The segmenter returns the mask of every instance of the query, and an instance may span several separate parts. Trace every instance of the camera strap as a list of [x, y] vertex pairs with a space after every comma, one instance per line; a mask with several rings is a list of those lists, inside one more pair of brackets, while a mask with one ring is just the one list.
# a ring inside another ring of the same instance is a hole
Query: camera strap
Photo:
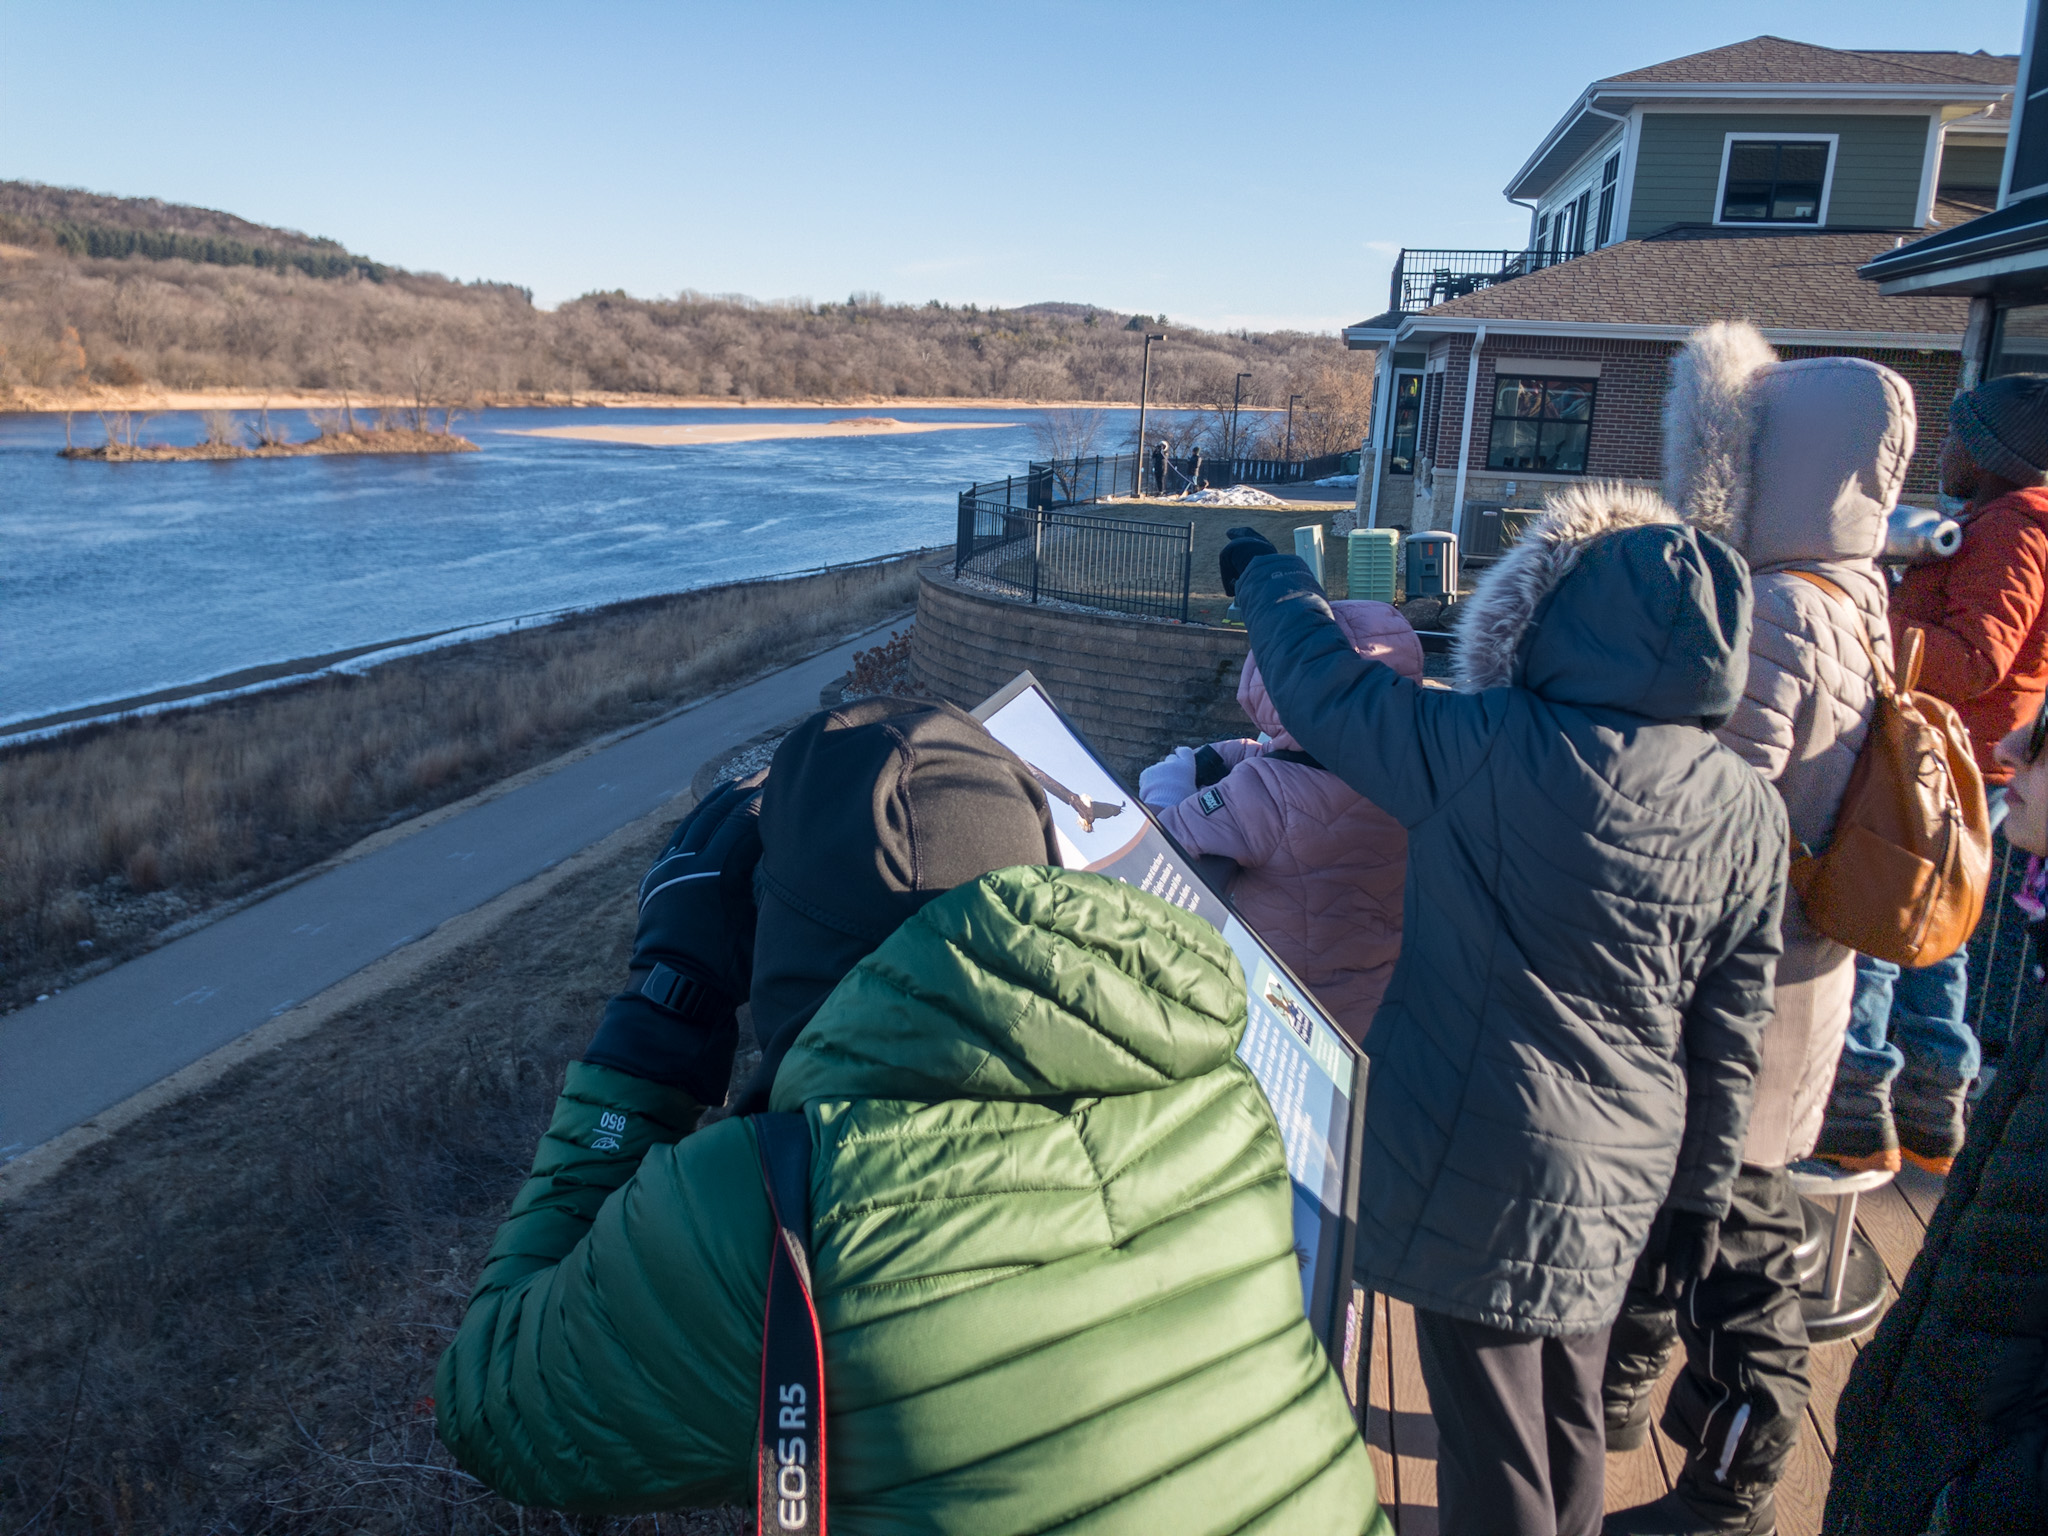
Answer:
[[826, 1536], [825, 1389], [821, 1330], [812, 1295], [809, 1256], [809, 1191], [810, 1131], [802, 1113], [762, 1113], [751, 1116], [774, 1227], [764, 1319], [759, 1429], [757, 1443], [757, 1531], [760, 1536]]

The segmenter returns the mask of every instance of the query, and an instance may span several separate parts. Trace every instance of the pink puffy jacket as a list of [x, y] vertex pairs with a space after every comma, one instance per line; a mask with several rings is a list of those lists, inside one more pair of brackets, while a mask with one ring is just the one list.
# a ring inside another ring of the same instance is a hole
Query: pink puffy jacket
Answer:
[[[1325, 769], [1274, 758], [1271, 753], [1300, 750], [1273, 708], [1254, 656], [1248, 656], [1239, 683], [1237, 702], [1271, 739], [1270, 747], [1242, 739], [1211, 744], [1231, 768], [1224, 780], [1158, 813], [1163, 825], [1191, 854], [1229, 857], [1241, 866], [1228, 894], [1245, 921], [1265, 939], [1354, 1040], [1362, 1040], [1388, 983], [1400, 947], [1407, 847], [1403, 826]], [[1410, 624], [1389, 604], [1364, 601], [1334, 602], [1334, 616], [1358, 652], [1416, 680], [1424, 674], [1421, 646]]]

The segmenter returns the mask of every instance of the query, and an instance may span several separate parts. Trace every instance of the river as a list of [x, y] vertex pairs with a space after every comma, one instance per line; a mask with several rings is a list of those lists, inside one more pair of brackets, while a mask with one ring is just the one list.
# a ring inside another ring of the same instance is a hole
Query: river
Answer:
[[[1034, 452], [1031, 410], [845, 408], [651, 410], [491, 409], [457, 426], [483, 449], [475, 454], [124, 464], [64, 461], [62, 417], [0, 414], [0, 725], [201, 681], [242, 669], [409, 636], [952, 542], [957, 491], [971, 482], [1020, 471]], [[828, 421], [866, 413], [915, 420], [1006, 421], [986, 430], [642, 448], [515, 435], [541, 426]], [[199, 418], [179, 412], [149, 422], [145, 441], [197, 442]], [[1123, 412], [1108, 412], [1101, 447], [1128, 431]], [[293, 413], [275, 413], [294, 438], [312, 435], [310, 423]], [[81, 443], [99, 440], [98, 422], [81, 415], [73, 425]]]

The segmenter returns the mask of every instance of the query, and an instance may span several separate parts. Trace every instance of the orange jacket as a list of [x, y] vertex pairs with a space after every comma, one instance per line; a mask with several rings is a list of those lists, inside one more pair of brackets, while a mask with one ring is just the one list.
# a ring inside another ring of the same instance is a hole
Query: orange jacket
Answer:
[[1996, 743], [2018, 725], [2031, 722], [2048, 692], [2048, 499], [2048, 486], [2017, 490], [1989, 503], [1966, 523], [1962, 547], [1952, 558], [1911, 569], [1891, 595], [1890, 616], [1895, 638], [1914, 626], [1924, 631], [1925, 652], [1918, 687], [1954, 705], [1970, 731], [1986, 784], [2003, 784], [2013, 776], [1991, 756]]

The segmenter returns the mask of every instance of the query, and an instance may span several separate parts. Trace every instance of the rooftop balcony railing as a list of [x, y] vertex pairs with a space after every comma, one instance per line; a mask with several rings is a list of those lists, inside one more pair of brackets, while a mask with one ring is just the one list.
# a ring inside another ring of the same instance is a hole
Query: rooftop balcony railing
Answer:
[[1412, 314], [1454, 300], [1583, 254], [1577, 250], [1455, 250], [1403, 248], [1392, 271], [1389, 309]]

